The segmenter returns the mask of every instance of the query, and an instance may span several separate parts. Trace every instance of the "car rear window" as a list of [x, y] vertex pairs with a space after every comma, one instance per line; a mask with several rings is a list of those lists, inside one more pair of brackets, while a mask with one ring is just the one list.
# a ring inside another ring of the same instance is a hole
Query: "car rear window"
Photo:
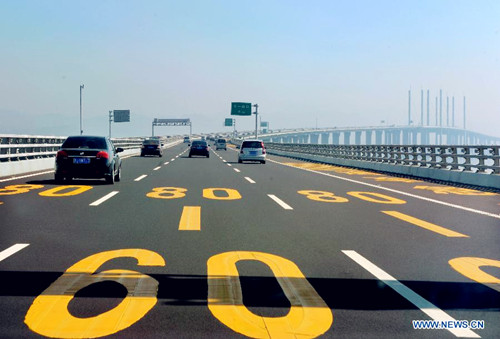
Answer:
[[217, 142], [220, 143], [226, 143], [226, 140], [224, 139], [218, 139]]
[[241, 147], [242, 148], [262, 148], [262, 142], [258, 141], [244, 141]]
[[195, 146], [206, 146], [207, 144], [206, 142], [202, 141], [193, 141], [192, 145]]
[[68, 137], [61, 147], [64, 148], [78, 148], [99, 149], [106, 149], [106, 142], [105, 138], [99, 137], [88, 137], [76, 136], [74, 137]]
[[143, 141], [143, 144], [146, 145], [158, 145], [159, 143], [159, 141], [157, 140], [147, 140]]

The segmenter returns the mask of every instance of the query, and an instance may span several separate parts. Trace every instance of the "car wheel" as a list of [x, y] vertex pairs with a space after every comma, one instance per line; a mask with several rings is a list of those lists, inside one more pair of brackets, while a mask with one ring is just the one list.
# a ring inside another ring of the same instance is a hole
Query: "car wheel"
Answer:
[[189, 158], [193, 157], [192, 156], [192, 154], [189, 154]]
[[121, 165], [118, 170], [118, 172], [115, 177], [114, 180], [117, 182], [121, 181]]
[[208, 153], [206, 157], [209, 158], [209, 154]]
[[140, 156], [143, 157], [144, 157], [144, 154], [142, 152]]
[[106, 182], [109, 184], [113, 185], [115, 182], [115, 177], [113, 167], [115, 166], [110, 166], [112, 167], [111, 172], [108, 176], [105, 177]]
[[267, 162], [264, 160], [260, 162], [262, 163], [260, 164], [265, 164]]
[[242, 160], [240, 159], [238, 159], [238, 163], [242, 163]]

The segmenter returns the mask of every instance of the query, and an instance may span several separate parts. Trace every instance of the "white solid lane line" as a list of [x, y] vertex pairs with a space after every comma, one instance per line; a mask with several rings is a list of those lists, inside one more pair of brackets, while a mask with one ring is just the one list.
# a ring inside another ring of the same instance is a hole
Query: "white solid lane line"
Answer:
[[148, 176], [146, 175], [142, 175], [137, 178], [133, 180], [135, 181], [139, 181]]
[[293, 210], [293, 208], [280, 199], [274, 195], [270, 194], [268, 194], [268, 196], [283, 208], [286, 210]]
[[248, 177], [244, 177], [247, 181], [253, 184], [254, 182], [255, 184], [255, 181]]
[[103, 197], [90, 204], [90, 206], [97, 206], [109, 199], [115, 195], [119, 193], [119, 191], [113, 191]]
[[157, 167], [153, 169], [155, 171], [160, 169], [162, 167], [160, 166]]
[[2, 261], [12, 255], [30, 245], [28, 244], [22, 243], [18, 243], [0, 252], [0, 261]]
[[[425, 299], [384, 271], [355, 251], [351, 250], [343, 250], [341, 251], [381, 281], [393, 289], [417, 307], [435, 321], [455, 321], [455, 319]], [[469, 329], [463, 329], [456, 328], [452, 329], [447, 329], [457, 337], [478, 338], [481, 337]]]

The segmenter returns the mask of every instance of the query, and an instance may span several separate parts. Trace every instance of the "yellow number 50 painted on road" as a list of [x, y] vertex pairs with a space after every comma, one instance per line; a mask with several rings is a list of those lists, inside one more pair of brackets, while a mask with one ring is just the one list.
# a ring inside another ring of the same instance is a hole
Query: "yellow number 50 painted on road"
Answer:
[[[85, 258], [72, 266], [39, 296], [35, 300], [28, 311], [24, 321], [32, 331], [48, 337], [59, 338], [82, 338], [99, 337], [113, 334], [132, 325], [143, 317], [149, 310], [153, 308], [157, 301], [158, 282], [151, 277], [138, 272], [127, 270], [109, 270], [94, 274], [97, 269], [108, 261], [115, 258], [128, 257], [137, 259], [139, 266], [165, 266], [165, 261], [160, 255], [154, 252], [142, 249], [125, 249], [98, 253]], [[68, 306], [76, 292], [92, 284], [104, 281], [115, 281], [123, 285], [128, 291], [127, 295], [118, 306], [97, 316], [88, 318], [77, 318], [69, 313]]]

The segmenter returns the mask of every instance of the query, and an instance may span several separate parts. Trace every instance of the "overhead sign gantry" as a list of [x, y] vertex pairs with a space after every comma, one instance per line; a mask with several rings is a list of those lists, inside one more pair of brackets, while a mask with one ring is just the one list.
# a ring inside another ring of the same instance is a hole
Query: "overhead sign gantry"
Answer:
[[162, 119], [154, 118], [152, 125], [152, 136], [154, 136], [154, 127], [157, 126], [189, 126], [190, 128], [190, 137], [192, 133], [192, 124], [190, 120], [191, 119]]

